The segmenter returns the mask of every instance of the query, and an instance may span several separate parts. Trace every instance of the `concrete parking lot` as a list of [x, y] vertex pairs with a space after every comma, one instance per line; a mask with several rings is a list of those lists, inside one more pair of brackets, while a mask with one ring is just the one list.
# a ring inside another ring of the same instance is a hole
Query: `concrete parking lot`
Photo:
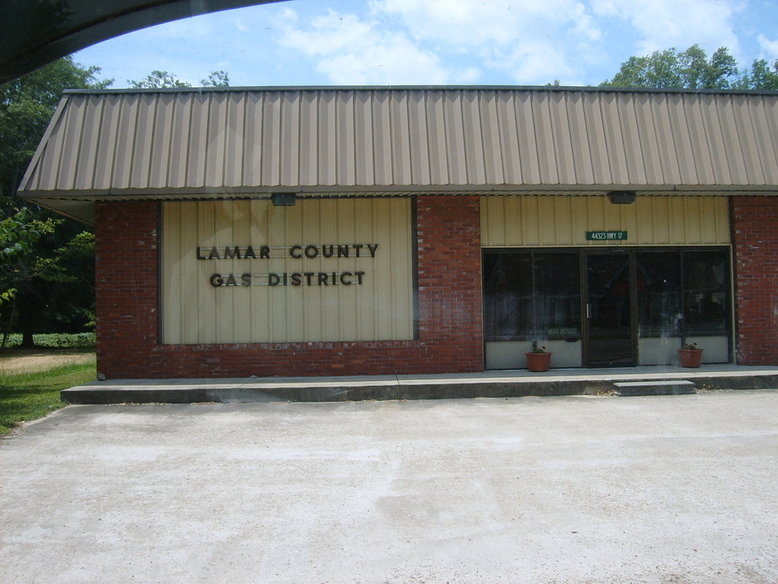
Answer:
[[0, 582], [321, 583], [679, 583], [771, 584], [778, 581], [778, 391], [711, 391], [693, 395], [638, 397], [571, 397], [324, 403], [70, 406], [0, 442]]

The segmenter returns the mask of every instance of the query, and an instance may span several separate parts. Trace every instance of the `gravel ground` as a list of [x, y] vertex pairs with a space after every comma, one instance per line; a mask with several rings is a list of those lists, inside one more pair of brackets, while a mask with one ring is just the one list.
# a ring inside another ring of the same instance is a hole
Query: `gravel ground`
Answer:
[[379, 402], [105, 406], [71, 406], [30, 425], [0, 444], [0, 582], [203, 583], [308, 583], [773, 584], [778, 581], [778, 391], [710, 391], [695, 395], [639, 397], [572, 397]]

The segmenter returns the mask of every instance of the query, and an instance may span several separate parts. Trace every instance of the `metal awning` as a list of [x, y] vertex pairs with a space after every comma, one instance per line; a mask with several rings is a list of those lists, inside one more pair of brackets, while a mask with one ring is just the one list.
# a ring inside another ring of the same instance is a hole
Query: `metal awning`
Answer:
[[307, 196], [389, 196], [426, 193], [441, 194], [586, 194], [625, 189], [654, 194], [778, 194], [778, 92], [707, 92], [589, 88], [444, 87], [361, 88], [264, 88], [92, 91], [66, 93], [19, 188], [20, 196], [88, 222], [94, 200], [269, 197], [272, 192], [295, 192]]

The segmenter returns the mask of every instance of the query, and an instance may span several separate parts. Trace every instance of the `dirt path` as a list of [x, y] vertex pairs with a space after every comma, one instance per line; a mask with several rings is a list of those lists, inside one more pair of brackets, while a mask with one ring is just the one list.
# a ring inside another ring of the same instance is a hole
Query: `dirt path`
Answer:
[[88, 363], [96, 358], [93, 351], [69, 352], [41, 349], [9, 349], [0, 354], [0, 375], [6, 375], [30, 372], [57, 367], [63, 365]]

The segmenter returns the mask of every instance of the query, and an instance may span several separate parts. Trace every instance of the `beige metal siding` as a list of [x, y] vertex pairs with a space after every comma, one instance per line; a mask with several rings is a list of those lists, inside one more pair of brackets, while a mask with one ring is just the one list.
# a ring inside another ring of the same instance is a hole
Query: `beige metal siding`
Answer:
[[[267, 201], [228, 201], [172, 202], [163, 204], [162, 245], [162, 337], [165, 344], [256, 343], [343, 341], [404, 340], [413, 338], [413, 268], [410, 200], [405, 198], [381, 199], [304, 200], [291, 207], [275, 207]], [[338, 273], [364, 271], [363, 284], [267, 286], [267, 273]], [[290, 259], [289, 246], [379, 244], [375, 257], [355, 257], [353, 247], [348, 258]], [[258, 252], [261, 245], [272, 246], [271, 259], [197, 259], [197, 250], [250, 245]], [[253, 286], [212, 287], [208, 281], [213, 273], [228, 274], [252, 273]]]
[[586, 241], [586, 231], [628, 231], [628, 239], [618, 245], [691, 245], [728, 244], [730, 240], [728, 197], [681, 197], [639, 196], [633, 205], [612, 205], [605, 196], [501, 196], [481, 198], [481, 238], [483, 247], [562, 246], [592, 246], [613, 245], [613, 242]]
[[778, 192], [778, 95], [764, 94], [643, 92], [584, 90], [473, 88], [329, 89], [246, 90], [68, 94], [23, 182], [21, 192], [74, 195], [147, 193], [163, 196], [181, 189], [194, 194], [224, 190], [230, 193], [266, 193], [278, 188], [315, 192], [384, 191], [388, 194], [428, 189], [437, 192], [464, 187], [471, 192], [576, 188], [587, 190], [626, 186], [647, 191], [712, 190]]

